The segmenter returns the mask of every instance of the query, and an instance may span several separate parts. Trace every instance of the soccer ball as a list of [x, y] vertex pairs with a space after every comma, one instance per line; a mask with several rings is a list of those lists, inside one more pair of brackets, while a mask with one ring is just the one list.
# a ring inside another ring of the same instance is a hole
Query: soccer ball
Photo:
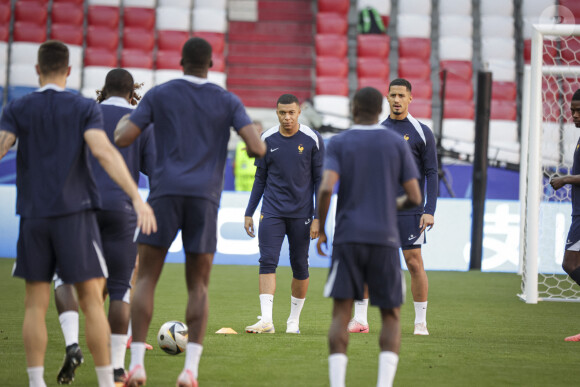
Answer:
[[188, 340], [188, 329], [186, 325], [179, 321], [170, 321], [163, 324], [160, 329], [157, 336], [158, 344], [162, 350], [171, 355], [176, 355], [185, 351]]

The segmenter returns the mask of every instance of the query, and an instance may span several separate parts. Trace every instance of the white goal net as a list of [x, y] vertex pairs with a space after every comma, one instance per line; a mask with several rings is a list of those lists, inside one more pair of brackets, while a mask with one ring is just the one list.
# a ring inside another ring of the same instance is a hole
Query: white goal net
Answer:
[[520, 181], [521, 222], [520, 245], [520, 271], [522, 275], [522, 292], [519, 296], [528, 303], [536, 303], [541, 300], [580, 302], [580, 288], [565, 273], [561, 267], [566, 239], [571, 220], [570, 186], [566, 186], [557, 191], [553, 190], [549, 183], [551, 177], [565, 175], [571, 172], [575, 146], [580, 135], [580, 129], [574, 127], [570, 113], [570, 101], [575, 90], [580, 89], [580, 25], [549, 24], [532, 26], [531, 66], [525, 70], [523, 91]]

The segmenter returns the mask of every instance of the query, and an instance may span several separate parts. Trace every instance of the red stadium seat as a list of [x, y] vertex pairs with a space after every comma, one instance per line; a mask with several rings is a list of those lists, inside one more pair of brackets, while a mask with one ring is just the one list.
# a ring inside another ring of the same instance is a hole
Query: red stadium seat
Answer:
[[516, 105], [515, 101], [493, 100], [492, 98], [491, 104], [490, 119], [494, 119], [509, 120], [515, 121], [517, 116]]
[[359, 34], [357, 37], [357, 57], [372, 57], [387, 58], [389, 54], [390, 48], [390, 40], [389, 36], [385, 35], [373, 34]]
[[456, 100], [446, 99], [444, 105], [444, 118], [465, 119], [474, 119], [474, 105], [473, 101], [461, 100]]
[[125, 27], [123, 33], [123, 49], [136, 49], [148, 52], [154, 51], [153, 50], [155, 43], [154, 31], [147, 29], [135, 27]]
[[429, 62], [421, 59], [415, 58], [399, 58], [399, 77], [409, 79], [407, 78], [412, 78], [425, 80], [429, 80], [430, 76], [431, 70]]
[[181, 58], [181, 53], [178, 51], [172, 51], [174, 50], [166, 51], [160, 50], [157, 52], [156, 63], [156, 68], [159, 69], [181, 70], [182, 68], [180, 64]]
[[0, 25], [3, 25], [8, 26], [10, 21], [11, 13], [11, 8], [9, 3], [3, 4], [0, 3]]
[[424, 38], [415, 38], [410, 37], [406, 38], [399, 38], [399, 58], [416, 58], [428, 61], [430, 59], [431, 49], [431, 43], [430, 39]]
[[222, 54], [221, 54], [214, 52], [212, 54], [212, 61], [213, 65], [210, 69], [211, 71], [220, 72], [225, 72], [225, 60]]
[[347, 53], [348, 45], [347, 41], [347, 37], [343, 35], [329, 34], [318, 34], [315, 36], [316, 56], [326, 56], [345, 57]]
[[318, 0], [318, 12], [335, 12], [346, 16], [348, 13], [350, 5], [350, 0]]
[[204, 39], [209, 42], [212, 47], [212, 52], [223, 54], [225, 47], [225, 34], [217, 32], [195, 31], [193, 35]]
[[78, 26], [82, 26], [84, 21], [84, 11], [83, 6], [71, 3], [56, 3], [52, 5], [51, 22], [53, 24], [65, 24]]
[[432, 89], [433, 91], [432, 83], [430, 80], [407, 78], [406, 79], [410, 82], [412, 86], [412, 93], [413, 99], [432, 99]]
[[372, 77], [384, 79], [388, 79], [390, 70], [388, 60], [383, 59], [379, 58], [367, 57], [359, 57], [357, 60], [357, 74], [358, 78], [365, 77]]
[[151, 51], [146, 51], [135, 49], [123, 49], [121, 55], [121, 67], [126, 68], [138, 68], [153, 69], [153, 57]]
[[345, 56], [344, 58], [330, 57], [320, 56], [316, 58], [316, 76], [328, 76], [339, 77], [343, 78], [348, 76], [348, 60]]
[[101, 48], [95, 48], [87, 47], [85, 51], [84, 66], [91, 66], [114, 67], [118, 67], [117, 53]]
[[[545, 44], [543, 50], [543, 58], [544, 64], [551, 65], [555, 64], [555, 59], [557, 56], [557, 48], [552, 44]], [[525, 63], [529, 64], [531, 59], [531, 41], [531, 39], [524, 40], [524, 48], [523, 52]]]
[[462, 80], [467, 80], [471, 81], [473, 72], [472, 65], [471, 61], [450, 60], [446, 60], [440, 62], [441, 71], [447, 70], [447, 80], [455, 79]]
[[448, 79], [445, 85], [445, 99], [456, 100], [473, 101], [473, 86], [471, 80]]
[[409, 111], [413, 117], [418, 118], [432, 118], [432, 103], [430, 99], [426, 99], [414, 98], [409, 105]]
[[335, 95], [348, 96], [349, 91], [348, 82], [348, 78], [332, 77], [317, 77], [316, 82], [316, 95]]
[[85, 0], [53, 0], [53, 5], [57, 3], [68, 3], [80, 5], [83, 5]]
[[317, 28], [316, 30], [318, 34], [333, 34], [346, 35], [348, 30], [348, 23], [346, 15], [342, 15], [338, 13], [334, 12], [319, 12], [316, 17], [317, 23]]
[[559, 4], [561, 7], [565, 7], [570, 10], [575, 17], [575, 24], [580, 24], [580, 3], [576, 0], [559, 0]]
[[158, 30], [158, 38], [157, 42], [159, 50], [171, 50], [180, 52], [184, 44], [189, 37], [189, 33], [185, 31], [178, 31]]
[[82, 46], [83, 44], [83, 28], [81, 24], [81, 26], [62, 24], [52, 24], [51, 31], [51, 39], [59, 40], [67, 44]]
[[86, 40], [87, 44], [87, 47], [97, 47], [106, 49], [110, 51], [116, 51], [118, 46], [119, 41], [119, 37], [118, 30], [103, 26], [89, 26], [87, 32]]
[[118, 7], [98, 6], [89, 6], [88, 11], [88, 23], [90, 27], [92, 25], [97, 26], [103, 26], [111, 28], [118, 28], [120, 16]]
[[515, 82], [506, 82], [496, 81], [492, 83], [492, 99], [497, 100], [501, 100], [516, 101], [517, 87]]
[[133, 27], [145, 29], [153, 30], [155, 26], [155, 10], [151, 8], [126, 7], [124, 10], [124, 14], [123, 18], [125, 27]]
[[46, 40], [46, 26], [28, 22], [15, 22], [14, 25], [13, 36], [13, 40], [17, 42], [36, 42], [41, 43]]
[[9, 39], [9, 24], [0, 24], [0, 41], [7, 42]]
[[372, 87], [376, 89], [386, 96], [388, 93], [388, 80], [384, 78], [370, 77], [358, 77], [358, 89], [365, 87]]
[[32, 1], [17, 1], [15, 4], [15, 21], [26, 22], [34, 23], [40, 25], [45, 25], [47, 20], [47, 8], [46, 4], [42, 4]]

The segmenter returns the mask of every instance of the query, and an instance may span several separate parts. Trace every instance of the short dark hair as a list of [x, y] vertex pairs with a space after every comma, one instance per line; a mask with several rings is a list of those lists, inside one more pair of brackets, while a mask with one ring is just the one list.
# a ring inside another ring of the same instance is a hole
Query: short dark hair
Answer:
[[389, 85], [389, 91], [392, 86], [405, 86], [410, 93], [412, 89], [411, 83], [407, 80], [402, 78], [398, 78], [393, 80], [392, 80]]
[[130, 72], [121, 68], [116, 68], [108, 72], [105, 80], [105, 84], [101, 90], [97, 90], [97, 102], [101, 103], [108, 98], [112, 96], [124, 96], [130, 93], [131, 97], [131, 104], [135, 106], [142, 97], [136, 93], [136, 89], [140, 88], [142, 84], [136, 84]]
[[371, 116], [380, 114], [382, 110], [383, 99], [383, 95], [376, 89], [372, 87], [365, 87], [358, 90], [355, 94], [353, 98], [353, 105], [360, 116], [361, 115], [369, 115]]
[[45, 75], [54, 74], [62, 74], [68, 72], [69, 60], [69, 51], [67, 46], [62, 42], [55, 40], [50, 40], [41, 44], [38, 50], [37, 61], [40, 73]]
[[295, 95], [291, 94], [282, 94], [278, 99], [276, 105], [281, 104], [290, 104], [295, 103], [298, 105], [300, 105], [298, 98]]
[[580, 101], [580, 89], [577, 89], [574, 93], [572, 97], [572, 101]]
[[181, 64], [184, 69], [206, 69], [210, 67], [212, 55], [212, 47], [206, 40], [198, 37], [192, 37], [186, 41], [182, 48], [182, 55]]

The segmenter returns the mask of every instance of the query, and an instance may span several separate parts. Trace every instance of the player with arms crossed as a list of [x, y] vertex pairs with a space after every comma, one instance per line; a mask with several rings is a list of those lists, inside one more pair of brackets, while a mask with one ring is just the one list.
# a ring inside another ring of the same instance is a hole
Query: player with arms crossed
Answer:
[[[348, 333], [347, 328], [352, 310], [353, 300], [361, 300], [367, 283], [371, 304], [379, 307], [382, 319], [382, 328], [379, 340], [381, 352], [379, 356], [378, 386], [392, 386], [397, 367], [400, 342], [400, 306], [403, 301], [404, 282], [399, 255], [400, 240], [396, 220], [396, 209], [409, 208], [420, 204], [421, 194], [417, 179], [419, 175], [408, 145], [402, 137], [378, 124], [378, 118], [382, 110], [382, 95], [377, 89], [368, 87], [358, 90], [353, 99], [352, 110], [354, 125], [347, 131], [331, 138], [327, 148], [323, 178], [320, 188], [317, 205], [320, 222], [320, 235], [317, 245], [319, 255], [325, 255], [321, 247], [327, 243], [325, 224], [334, 186], [340, 181], [337, 199], [336, 218], [331, 267], [324, 291], [325, 296], [334, 298], [332, 320], [329, 332], [329, 374], [331, 387], [344, 387], [347, 362]], [[405, 194], [397, 197], [399, 184], [403, 187]]]
[[68, 48], [59, 41], [47, 41], [40, 46], [36, 68], [41, 88], [35, 92], [9, 103], [4, 109], [0, 123], [0, 159], [4, 156], [10, 147], [19, 139], [17, 154], [17, 213], [21, 215], [16, 264], [12, 275], [24, 278], [26, 282], [25, 312], [23, 326], [23, 336], [27, 361], [30, 386], [44, 386], [44, 359], [48, 337], [44, 318], [49, 304], [51, 282], [56, 269], [64, 283], [74, 284], [79, 297], [79, 304], [86, 317], [86, 340], [93, 357], [100, 386], [114, 386], [110, 354], [110, 330], [102, 305], [102, 297], [107, 269], [101, 251], [101, 242], [94, 209], [99, 207], [98, 195], [89, 164], [88, 148], [111, 177], [129, 196], [138, 218], [137, 224], [145, 234], [156, 231], [155, 217], [149, 205], [143, 202], [122, 157], [108, 139], [103, 129], [103, 121], [100, 109], [95, 102], [64, 90], [67, 77], [70, 73]]
[[181, 63], [185, 76], [156, 86], [147, 92], [133, 113], [120, 121], [115, 132], [116, 145], [128, 147], [152, 122], [157, 152], [157, 162], [151, 174], [151, 190], [148, 200], [159, 220], [159, 231], [149, 236], [142, 233], [138, 236], [139, 268], [131, 310], [133, 340], [131, 346], [131, 361], [127, 386], [139, 386], [147, 383], [144, 365], [145, 341], [153, 312], [155, 288], [161, 273], [167, 252], [180, 228], [182, 233], [188, 294], [186, 313], [189, 340], [186, 351], [185, 366], [177, 381], [178, 387], [197, 386], [198, 368], [208, 316], [208, 284], [217, 241], [217, 213], [222, 190], [228, 140], [232, 126], [244, 140], [250, 155], [261, 157], [265, 154], [265, 145], [260, 141], [257, 129], [248, 116], [239, 98], [220, 87], [207, 81], [208, 70], [211, 66], [212, 49], [208, 42], [200, 38], [191, 38], [183, 45]]
[[278, 98], [276, 112], [280, 123], [263, 133], [262, 137], [269, 150], [264, 158], [256, 161], [257, 168], [253, 187], [245, 215], [245, 228], [248, 235], [254, 237], [253, 213], [263, 195], [258, 234], [260, 252], [259, 285], [259, 296], [261, 308], [260, 320], [255, 324], [246, 327], [247, 333], [275, 333], [272, 316], [274, 295], [276, 288], [276, 270], [284, 237], [288, 236], [292, 273], [290, 314], [287, 323], [287, 333], [299, 334], [299, 319], [304, 303], [309, 283], [308, 256], [310, 240], [318, 237], [318, 219], [314, 217], [313, 198], [318, 189], [321, 180], [324, 148], [323, 141], [319, 133], [304, 125], [299, 124], [300, 106], [296, 95], [284, 94]]
[[[568, 234], [562, 266], [565, 272], [580, 286], [580, 138], [575, 149], [571, 174], [570, 176], [556, 177], [552, 178], [550, 182], [551, 186], [556, 190], [561, 188], [568, 184], [571, 184], [572, 206], [572, 223]], [[580, 88], [573, 95], [570, 108], [573, 121], [576, 127], [580, 129]], [[580, 334], [566, 337], [564, 341], [580, 341]]]
[[[421, 251], [421, 245], [426, 243], [425, 230], [433, 228], [438, 188], [438, 170], [436, 144], [432, 131], [425, 125], [414, 118], [409, 112], [409, 105], [412, 100], [411, 85], [406, 79], [395, 79], [390, 84], [387, 98], [390, 106], [390, 116], [380, 124], [398, 133], [406, 140], [410, 147], [420, 174], [419, 183], [423, 196], [423, 200], [419, 206], [398, 212], [397, 218], [402, 250], [411, 278], [411, 291], [413, 296], [415, 313], [414, 335], [428, 335], [426, 317], [428, 289], [428, 279], [424, 267]], [[349, 324], [349, 331], [353, 333], [358, 332], [368, 332], [367, 311], [368, 299], [366, 296], [364, 300], [355, 302], [355, 315]], [[425, 202], [425, 182], [426, 180], [427, 197]], [[399, 194], [403, 194], [403, 188], [399, 187]]]
[[[136, 223], [135, 213], [130, 203], [130, 199], [108, 175], [93, 156], [91, 163], [94, 176], [101, 199], [101, 209], [96, 212], [102, 243], [104, 257], [108, 268], [107, 289], [110, 299], [109, 314], [108, 318], [112, 333], [111, 338], [111, 357], [114, 370], [115, 382], [124, 382], [125, 378], [124, 364], [128, 337], [127, 333], [130, 316], [130, 298], [131, 278], [136, 262], [137, 248], [134, 238]], [[118, 68], [112, 70], [107, 74], [103, 89], [97, 92], [97, 98], [103, 115], [105, 132], [112, 142], [115, 128], [121, 117], [132, 111], [132, 105], [136, 105], [141, 96], [136, 91], [141, 85], [135, 84], [132, 75], [126, 70]], [[57, 377], [58, 384], [70, 384], [74, 379], [75, 369], [84, 361], [78, 343], [79, 322], [78, 317], [78, 306], [72, 285], [63, 284], [60, 278], [55, 278], [55, 301], [67, 347], [65, 359]], [[139, 139], [131, 146], [119, 150], [128, 167], [134, 182], [138, 183], [140, 169], [147, 175], [155, 163], [155, 149], [151, 130], [147, 129]]]

